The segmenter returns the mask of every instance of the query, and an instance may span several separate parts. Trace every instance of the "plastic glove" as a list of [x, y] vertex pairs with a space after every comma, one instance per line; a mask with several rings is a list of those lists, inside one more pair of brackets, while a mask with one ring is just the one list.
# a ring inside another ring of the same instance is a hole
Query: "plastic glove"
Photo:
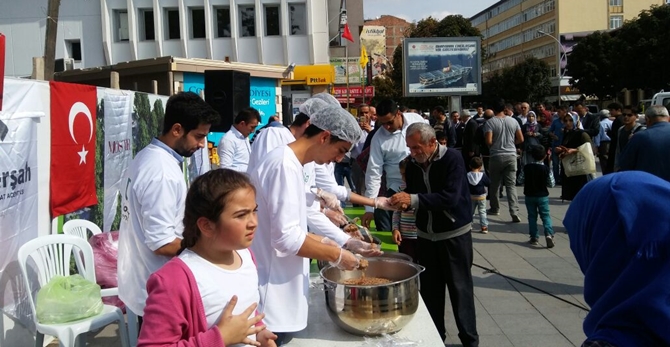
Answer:
[[392, 205], [389, 198], [383, 197], [378, 197], [374, 199], [375, 203], [375, 208], [384, 210], [393, 211], [397, 210], [397, 208]]
[[360, 263], [360, 259], [352, 253], [347, 250], [341, 248], [339, 257], [336, 262], [330, 262], [331, 265], [338, 268], [342, 270], [346, 270], [348, 271], [357, 269]]
[[336, 242], [331, 239], [327, 237], [323, 237], [320, 242], [324, 244], [334, 246], [339, 248], [340, 247]]
[[326, 208], [323, 213], [325, 214], [332, 223], [339, 227], [348, 224], [347, 218], [342, 213]]
[[373, 257], [382, 255], [383, 253], [379, 248], [379, 246], [373, 243], [369, 243], [359, 240], [352, 238], [345, 243], [343, 247], [344, 248], [354, 253], [359, 254], [365, 257]]
[[317, 188], [315, 195], [322, 201], [327, 208], [343, 213], [343, 211], [341, 207], [340, 202], [337, 197], [333, 194], [325, 191], [319, 188]]

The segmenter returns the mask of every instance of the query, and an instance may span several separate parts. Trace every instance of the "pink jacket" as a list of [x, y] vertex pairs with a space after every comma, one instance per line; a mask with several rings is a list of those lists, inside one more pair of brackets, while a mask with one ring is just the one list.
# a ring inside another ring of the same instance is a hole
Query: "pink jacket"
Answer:
[[194, 276], [186, 264], [176, 256], [150, 277], [147, 283], [148, 298], [146, 304], [138, 343], [138, 347], [171, 346], [186, 347], [190, 346], [207, 347], [226, 347], [217, 326], [207, 329], [206, 318], [200, 294]]

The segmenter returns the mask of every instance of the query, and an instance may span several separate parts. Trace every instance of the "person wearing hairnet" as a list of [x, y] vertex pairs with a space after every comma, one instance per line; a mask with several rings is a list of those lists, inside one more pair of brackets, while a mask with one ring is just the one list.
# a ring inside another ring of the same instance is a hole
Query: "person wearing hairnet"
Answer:
[[358, 267], [359, 259], [352, 253], [339, 247], [331, 240], [307, 233], [307, 210], [303, 166], [311, 162], [322, 164], [340, 160], [361, 135], [356, 120], [339, 106], [328, 106], [310, 115], [310, 124], [301, 136], [290, 144], [281, 146], [269, 152], [248, 173], [257, 190], [258, 224], [256, 237], [251, 247], [256, 257], [260, 294], [259, 311], [265, 314], [265, 325], [279, 336], [278, 345], [288, 340], [288, 333], [302, 330], [307, 326], [308, 298], [309, 258], [327, 261], [340, 268], [350, 270]]
[[605, 175], [586, 184], [576, 196], [568, 208], [563, 223], [569, 235], [571, 249], [584, 276], [584, 299], [591, 308], [583, 323], [583, 329], [587, 339], [581, 346], [670, 346], [670, 249], [670, 215], [667, 210], [670, 194], [670, 183], [646, 172], [630, 171]]

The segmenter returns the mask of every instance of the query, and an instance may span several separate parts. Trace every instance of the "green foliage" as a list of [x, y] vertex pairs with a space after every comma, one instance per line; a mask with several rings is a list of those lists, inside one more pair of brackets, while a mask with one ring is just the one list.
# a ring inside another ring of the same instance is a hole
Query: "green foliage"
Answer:
[[152, 126], [152, 132], [153, 136], [158, 136], [161, 134], [162, 130], [165, 112], [163, 106], [162, 100], [157, 98], [153, 105], [153, 109], [151, 112]]
[[133, 158], [137, 152], [149, 144], [151, 141], [154, 131], [153, 131], [156, 127], [153, 123], [151, 110], [151, 106], [149, 101], [148, 94], [144, 93], [136, 92], [134, 100], [134, 108], [137, 118], [137, 123], [138, 135], [133, 144]]
[[608, 96], [613, 96], [624, 88], [631, 89], [645, 89], [655, 91], [670, 88], [670, 71], [667, 58], [670, 54], [670, 45], [666, 44], [670, 31], [670, 6], [664, 5], [652, 7], [640, 13], [637, 18], [626, 22], [620, 29], [607, 33], [596, 32], [582, 39], [574, 48], [568, 59], [567, 73], [572, 77], [571, 83], [583, 93], [589, 95], [595, 95], [601, 98]]
[[489, 102], [497, 98], [503, 98], [508, 101], [519, 101], [536, 102], [543, 101], [543, 98], [551, 92], [550, 71], [549, 65], [545, 61], [530, 57], [521, 63], [509, 68], [503, 69], [501, 73], [494, 73], [483, 85], [483, 101]]
[[96, 192], [98, 199], [98, 204], [91, 207], [90, 214], [90, 221], [94, 223], [102, 228], [104, 219], [104, 210], [103, 206], [104, 202], [104, 152], [105, 144], [104, 137], [105, 139], [104, 126], [104, 99], [102, 99], [97, 107], [96, 120], [96, 140], [95, 163], [95, 180]]
[[581, 40], [573, 49], [568, 59], [567, 68], [567, 74], [571, 76], [570, 83], [586, 95], [595, 95], [601, 100], [609, 96], [615, 96], [618, 91], [622, 89], [618, 71], [614, 68], [615, 63], [620, 57], [614, 54], [613, 39], [608, 33], [595, 32]]

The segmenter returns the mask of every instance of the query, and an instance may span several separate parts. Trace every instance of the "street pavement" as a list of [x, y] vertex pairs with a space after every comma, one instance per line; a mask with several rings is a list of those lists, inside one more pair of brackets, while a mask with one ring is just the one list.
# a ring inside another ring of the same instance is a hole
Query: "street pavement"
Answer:
[[[550, 189], [550, 209], [555, 232], [555, 248], [545, 249], [545, 239], [540, 237], [540, 246], [529, 246], [528, 226], [522, 186], [518, 188], [521, 223], [512, 223], [505, 198], [501, 199], [501, 212], [499, 216], [489, 216], [489, 234], [473, 233], [474, 259], [473, 273], [478, 332], [480, 336], [480, 346], [541, 346], [545, 347], [580, 346], [585, 337], [582, 331], [582, 323], [587, 313], [583, 295], [583, 276], [570, 250], [568, 237], [561, 223], [570, 203], [560, 201], [560, 186]], [[120, 346], [117, 325], [110, 325], [99, 332], [88, 334], [88, 346]], [[447, 346], [460, 346], [451, 306], [447, 299]], [[540, 236], [544, 232], [539, 220]], [[474, 230], [479, 230], [477, 222]]]

